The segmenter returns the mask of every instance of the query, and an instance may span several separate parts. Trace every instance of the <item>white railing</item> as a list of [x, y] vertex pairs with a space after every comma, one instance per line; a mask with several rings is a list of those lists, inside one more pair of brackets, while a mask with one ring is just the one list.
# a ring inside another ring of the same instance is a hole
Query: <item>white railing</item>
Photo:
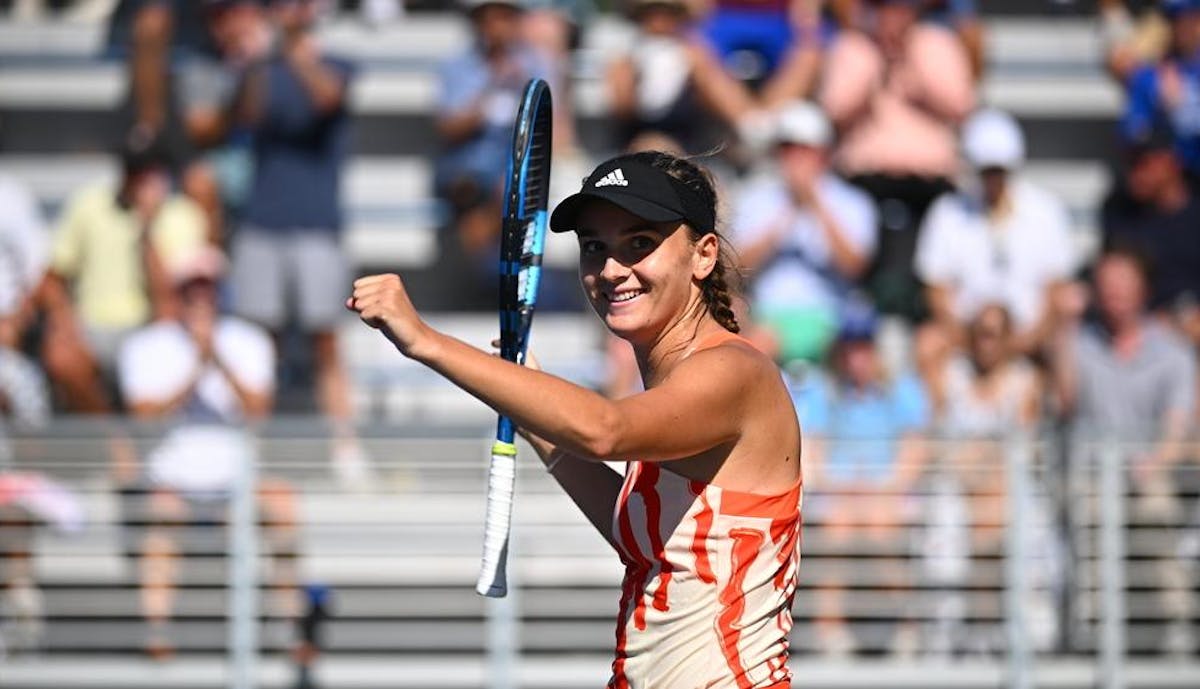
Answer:
[[[955, 686], [1161, 686], [1200, 686], [1200, 662], [1185, 633], [1195, 629], [1196, 566], [1181, 543], [1196, 539], [1194, 465], [1182, 463], [1173, 470], [1183, 483], [1163, 496], [1139, 487], [1135, 499], [1175, 505], [1151, 522], [1128, 504], [1130, 445], [1096, 438], [1014, 437], [978, 445], [970, 462], [961, 442], [929, 441], [922, 478], [898, 495], [812, 480], [806, 481], [806, 530], [793, 638], [793, 663], [805, 686], [853, 686], [862, 678], [850, 670], [882, 662], [895, 669], [897, 686], [952, 667]], [[359, 677], [353, 668], [384, 662], [424, 666], [430, 675], [462, 669], [463, 686], [596, 686], [606, 675], [621, 572], [616, 558], [527, 452], [520, 472], [511, 575], [519, 581], [511, 598], [489, 606], [471, 592], [481, 535], [488, 428], [361, 428], [374, 479], [364, 488], [341, 488], [327, 463], [329, 440], [320, 421], [286, 418], [259, 430], [260, 461], [241, 475], [229, 507], [226, 552], [213, 552], [211, 522], [179, 531], [185, 547], [193, 535], [210, 542], [185, 561], [173, 625], [179, 654], [166, 665], [226, 662], [212, 685], [243, 689], [288, 670], [264, 652], [286, 650], [278, 630], [294, 622], [271, 603], [270, 549], [256, 523], [255, 481], [283, 479], [296, 492], [300, 506], [298, 582], [317, 581], [332, 588], [336, 602], [321, 666], [327, 677]], [[32, 542], [34, 573], [44, 601], [45, 634], [40, 647], [0, 662], [0, 687], [113, 686], [98, 673], [78, 672], [99, 655], [138, 667], [142, 624], [135, 594], [138, 566], [126, 554], [146, 525], [134, 523], [112, 477], [111, 450], [129, 439], [144, 457], [161, 429], [134, 428], [109, 422], [61, 423], [41, 434], [12, 437], [8, 475], [39, 471], [75, 492], [87, 520], [81, 532], [61, 534], [43, 525]], [[883, 539], [862, 524], [835, 525], [828, 505], [845, 500], [869, 517], [873, 500], [897, 499], [901, 507]], [[858, 655], [834, 655], [822, 638], [832, 589], [841, 589], [840, 615]], [[0, 545], [14, 542], [21, 525], [0, 524]], [[407, 686], [391, 675], [355, 686]], [[576, 664], [556, 672], [551, 660], [566, 652]], [[1002, 534], [989, 526], [999, 499]], [[820, 673], [824, 667], [848, 668], [846, 673]], [[0, 634], [11, 633], [16, 621], [9, 619]]]

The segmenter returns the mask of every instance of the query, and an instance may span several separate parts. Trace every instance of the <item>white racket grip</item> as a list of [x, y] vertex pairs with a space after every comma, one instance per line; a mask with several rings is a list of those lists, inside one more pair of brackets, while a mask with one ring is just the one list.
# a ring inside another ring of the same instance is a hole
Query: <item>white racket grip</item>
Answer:
[[496, 440], [492, 448], [492, 459], [489, 470], [482, 561], [475, 591], [486, 597], [499, 598], [507, 595], [506, 562], [510, 532], [516, 469], [516, 445]]

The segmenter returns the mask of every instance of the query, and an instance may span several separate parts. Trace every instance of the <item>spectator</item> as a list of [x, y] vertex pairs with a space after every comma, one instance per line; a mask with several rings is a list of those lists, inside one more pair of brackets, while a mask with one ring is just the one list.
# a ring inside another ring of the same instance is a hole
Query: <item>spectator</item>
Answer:
[[851, 286], [870, 264], [876, 243], [876, 213], [869, 197], [828, 170], [828, 152], [832, 139], [832, 128], [818, 106], [799, 101], [779, 112], [776, 154], [780, 172], [751, 185], [742, 192], [733, 224], [743, 269], [753, 276], [751, 302], [756, 320], [765, 326], [776, 347], [770, 348], [782, 364], [799, 360], [821, 362], [836, 332], [838, 315]]
[[836, 167], [874, 197], [880, 212], [880, 243], [876, 258], [866, 277], [866, 284], [880, 311], [912, 321], [925, 315], [922, 293], [913, 271], [913, 257], [922, 220], [931, 202], [951, 188], [950, 179], [957, 171], [956, 127], [975, 105], [968, 56], [951, 34], [942, 28], [917, 22], [919, 9], [915, 0], [878, 0], [873, 3], [875, 20], [866, 34], [849, 30], [839, 35], [827, 56], [820, 101], [841, 135], [835, 158]]
[[1159, 0], [1098, 0], [1101, 26], [1101, 37], [1104, 48], [1106, 66], [1111, 76], [1124, 85], [1132, 73], [1141, 66], [1158, 63], [1168, 51], [1171, 41], [1170, 25], [1162, 11], [1167, 2]]
[[710, 0], [697, 4], [709, 6], [700, 29], [710, 47], [721, 61], [728, 73], [758, 91], [765, 106], [772, 109], [791, 100], [809, 97], [819, 74], [821, 54], [826, 37], [821, 21], [819, 0]]
[[11, 177], [0, 175], [0, 348], [17, 349], [36, 314], [38, 296], [49, 266], [49, 249], [42, 216], [35, 199], [23, 185]]
[[[149, 484], [146, 520], [153, 525], [141, 541], [142, 611], [148, 625], [146, 651], [154, 658], [168, 657], [173, 650], [167, 630], [173, 607], [181, 546], [169, 527], [192, 523], [223, 523], [224, 500], [247, 463], [256, 461], [253, 443], [245, 427], [270, 415], [275, 387], [275, 356], [269, 333], [250, 323], [218, 313], [217, 284], [225, 262], [219, 251], [207, 246], [173, 263], [172, 279], [180, 304], [177, 318], [159, 321], [132, 334], [121, 348], [119, 366], [120, 388], [135, 419], [166, 425], [166, 435], [148, 456], [143, 476]], [[294, 593], [296, 544], [294, 499], [291, 489], [278, 479], [259, 482], [258, 501], [273, 553], [279, 560], [277, 585]]]
[[163, 266], [206, 242], [204, 214], [192, 201], [171, 193], [167, 157], [157, 142], [129, 141], [122, 155], [122, 176], [117, 190], [98, 184], [79, 190], [68, 202], [52, 241], [50, 275], [46, 284], [46, 316], [42, 358], [53, 382], [61, 389], [63, 401], [76, 412], [105, 412], [111, 407], [102, 377], [113, 372], [117, 350], [123, 337], [152, 318], [171, 316], [173, 299]]
[[677, 141], [686, 151], [702, 147], [706, 114], [711, 114], [752, 139], [762, 121], [750, 93], [724, 70], [710, 52], [694, 40], [690, 30], [690, 10], [684, 0], [633, 0], [630, 5], [630, 16], [637, 26], [637, 33], [629, 49], [610, 64], [606, 78], [612, 112], [620, 127], [620, 146], [626, 147], [645, 132], [656, 132]]
[[1167, 0], [1163, 5], [1171, 24], [1171, 49], [1159, 63], [1143, 66], [1133, 72], [1127, 83], [1128, 101], [1121, 126], [1126, 139], [1133, 141], [1145, 138], [1160, 120], [1168, 123], [1174, 135], [1176, 150], [1193, 186], [1200, 183], [1200, 0]]
[[[941, 456], [942, 470], [935, 473], [926, 505], [925, 572], [929, 583], [949, 589], [949, 594], [935, 606], [929, 646], [947, 653], [978, 649], [999, 650], [994, 633], [970, 628], [963, 623], [970, 605], [962, 592], [972, 575], [972, 567], [1003, 551], [1008, 512], [1006, 444], [1016, 433], [1035, 431], [1040, 419], [1043, 388], [1037, 369], [1016, 354], [1012, 319], [1002, 304], [983, 305], [967, 327], [965, 355], [955, 356], [934, 377], [931, 388], [939, 434], [946, 439]], [[1057, 582], [1058, 553], [1050, 517], [1053, 512], [1038, 494], [1027, 503], [1035, 553], [1029, 573], [1034, 584], [1027, 600], [1031, 622], [1029, 629], [1035, 648], [1049, 651], [1058, 635], [1053, 599], [1047, 596]]]
[[[280, 335], [289, 321], [289, 304], [294, 303], [298, 327], [310, 338], [315, 358], [317, 405], [334, 423], [333, 463], [339, 478], [353, 485], [366, 481], [368, 468], [360, 445], [353, 435], [348, 381], [339, 350], [335, 329], [341, 315], [341, 295], [349, 270], [341, 245], [343, 222], [340, 192], [343, 166], [350, 144], [349, 88], [354, 69], [348, 62], [322, 55], [312, 30], [319, 4], [314, 0], [276, 0], [266, 8], [279, 33], [276, 51], [244, 74], [235, 109], [239, 122], [253, 133], [255, 168], [241, 227], [232, 241], [232, 282], [236, 313]], [[267, 15], [251, 11], [243, 17], [245, 31], [260, 33]]]
[[1175, 316], [1183, 323], [1188, 322], [1200, 299], [1200, 209], [1200, 196], [1188, 186], [1177, 152], [1173, 149], [1170, 134], [1159, 126], [1147, 138], [1131, 148], [1124, 189], [1107, 199], [1102, 210], [1103, 243], [1106, 248], [1121, 247], [1133, 250], [1146, 259], [1151, 269], [1148, 306], [1151, 310]]
[[1146, 308], [1150, 288], [1144, 264], [1137, 255], [1125, 250], [1109, 250], [1100, 257], [1094, 270], [1097, 323], [1081, 325], [1076, 318], [1062, 321], [1055, 361], [1056, 388], [1062, 409], [1068, 414], [1077, 430], [1092, 437], [1112, 435], [1134, 448], [1126, 459], [1132, 468], [1134, 487], [1143, 498], [1138, 503], [1147, 517], [1172, 521], [1178, 508], [1171, 489], [1170, 472], [1181, 456], [1181, 445], [1195, 407], [1196, 362], [1190, 350], [1171, 330], [1149, 317]]
[[[908, 518], [909, 498], [924, 464], [925, 447], [922, 438], [931, 422], [927, 395], [918, 379], [906, 376], [892, 378], [884, 371], [874, 343], [875, 318], [860, 306], [849, 306], [832, 353], [834, 377], [818, 377], [804, 383], [794, 396], [805, 439], [806, 518], [820, 525], [824, 540], [842, 549], [853, 543], [886, 549], [882, 552], [894, 553], [896, 544], [907, 541], [903, 528]], [[837, 655], [849, 653], [857, 644], [845, 623], [844, 584], [847, 572], [830, 569], [826, 577], [814, 582], [818, 590], [815, 620], [819, 642], [825, 652]], [[887, 589], [894, 593], [907, 583], [907, 571], [901, 559], [884, 557], [876, 560]], [[908, 626], [894, 637], [893, 649], [902, 650]]]
[[[978, 80], [982, 74], [986, 59], [984, 28], [979, 16], [976, 0], [915, 0], [922, 18], [952, 31], [957, 35], [970, 61], [973, 75]], [[860, 28], [872, 21], [868, 10], [873, 0], [830, 0], [833, 13], [843, 28]]]
[[[1184, 522], [1185, 514], [1179, 498], [1175, 470], [1186, 455], [1184, 441], [1196, 409], [1197, 367], [1193, 353], [1170, 329], [1148, 315], [1149, 280], [1143, 263], [1137, 254], [1118, 249], [1106, 251], [1097, 262], [1093, 277], [1098, 321], [1080, 325], [1076, 319], [1064, 321], [1055, 364], [1056, 386], [1061, 406], [1071, 419], [1075, 442], [1085, 443], [1080, 458], [1091, 465], [1108, 458], [1094, 453], [1098, 443], [1118, 442], [1116, 459], [1123, 476], [1128, 476], [1132, 495], [1128, 523], [1168, 527], [1162, 532], [1170, 544], [1165, 549], [1170, 553], [1187, 541], [1172, 542], [1178, 536], [1171, 527]], [[1170, 556], [1140, 564], [1151, 579], [1146, 582], [1160, 593], [1159, 610], [1149, 615], [1168, 618], [1166, 627], [1145, 629], [1151, 644], [1160, 629], [1162, 650], [1175, 651], [1191, 646], [1187, 608], [1191, 595], [1186, 584], [1188, 564]]]
[[965, 324], [973, 319], [985, 304], [1001, 303], [1012, 317], [1017, 351], [1030, 354], [1039, 350], [1052, 332], [1054, 295], [1067, 281], [1076, 267], [1067, 210], [1060, 200], [1018, 175], [1025, 158], [1025, 143], [1018, 124], [1012, 117], [998, 110], [984, 110], [973, 115], [963, 128], [963, 152], [975, 175], [973, 188], [942, 196], [931, 206], [918, 240], [915, 261], [916, 274], [924, 283], [936, 333], [927, 330], [921, 334], [949, 343], [955, 348], [965, 345]]
[[215, 54], [215, 44], [207, 29], [206, 16], [209, 12], [218, 12], [240, 0], [120, 0], [111, 16], [107, 41], [110, 54], [128, 57], [129, 88], [121, 115], [122, 125], [136, 137], [146, 141], [155, 140], [162, 142], [172, 172], [178, 179], [184, 192], [204, 210], [209, 241], [220, 242], [223, 236], [223, 218], [218, 184], [213, 168], [198, 157], [195, 142], [191, 139], [185, 116], [172, 92], [181, 90], [175, 61]]
[[50, 417], [49, 393], [44, 377], [34, 362], [7, 345], [0, 344], [0, 658], [4, 657], [6, 648], [18, 652], [34, 652], [40, 645], [45, 633], [43, 597], [36, 584], [33, 556], [33, 538], [36, 527], [43, 522], [52, 524], [64, 531], [77, 531], [82, 519], [82, 512], [77, 498], [61, 486], [38, 473], [18, 472], [12, 468], [12, 461], [16, 455], [8, 434], [10, 429], [21, 431], [45, 429]]
[[532, 77], [551, 78], [552, 67], [521, 36], [522, 4], [516, 0], [461, 0], [469, 16], [475, 40], [469, 50], [442, 65], [440, 73], [441, 84], [436, 126], [444, 147], [436, 165], [435, 191], [452, 206], [457, 241], [450, 244], [481, 265], [498, 240], [502, 181], [522, 86]]

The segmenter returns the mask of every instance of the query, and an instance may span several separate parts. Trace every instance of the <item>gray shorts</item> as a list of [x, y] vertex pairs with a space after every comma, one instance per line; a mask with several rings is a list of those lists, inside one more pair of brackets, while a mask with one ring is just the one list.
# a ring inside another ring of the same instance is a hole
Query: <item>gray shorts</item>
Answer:
[[306, 332], [332, 331], [344, 313], [343, 304], [350, 291], [349, 270], [337, 234], [320, 230], [285, 232], [275, 232], [247, 226], [237, 232], [232, 241], [232, 267], [233, 309], [238, 315], [277, 332], [287, 323], [289, 314], [294, 307], [298, 325]]

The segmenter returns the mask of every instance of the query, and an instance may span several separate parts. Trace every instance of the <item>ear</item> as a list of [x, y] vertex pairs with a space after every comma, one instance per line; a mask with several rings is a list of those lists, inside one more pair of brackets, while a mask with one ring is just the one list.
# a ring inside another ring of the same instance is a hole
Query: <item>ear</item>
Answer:
[[710, 275], [715, 268], [719, 257], [720, 244], [718, 236], [711, 232], [705, 234], [695, 242], [693, 257], [693, 278], [698, 281], [702, 281]]

